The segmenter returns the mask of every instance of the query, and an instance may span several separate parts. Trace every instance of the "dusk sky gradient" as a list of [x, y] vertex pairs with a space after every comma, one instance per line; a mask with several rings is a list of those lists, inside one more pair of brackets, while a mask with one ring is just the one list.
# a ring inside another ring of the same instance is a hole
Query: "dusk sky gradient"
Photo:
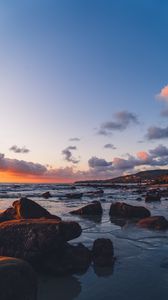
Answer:
[[168, 46], [168, 1], [150, 0], [52, 0], [0, 0], [0, 9], [0, 138], [1, 143], [0, 158], [0, 181], [26, 182], [31, 181], [55, 182], [72, 181], [80, 179], [99, 179], [108, 178], [145, 169], [167, 168], [168, 162], [168, 64], [167, 60]]

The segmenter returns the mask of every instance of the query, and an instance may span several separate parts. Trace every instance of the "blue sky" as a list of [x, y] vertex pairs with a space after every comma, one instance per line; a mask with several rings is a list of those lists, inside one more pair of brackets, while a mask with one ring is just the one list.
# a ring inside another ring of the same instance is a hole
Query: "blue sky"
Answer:
[[[146, 0], [109, 1], [105, 0], [26, 0], [4, 1], [0, 0], [0, 39], [1, 43], [0, 54], [0, 105], [0, 127], [1, 153], [6, 155], [0, 165], [0, 170], [7, 172], [12, 168], [5, 166], [16, 160], [19, 165], [21, 161], [47, 166], [47, 173], [50, 164], [59, 177], [59, 170], [68, 170], [68, 176], [74, 176], [74, 172], [86, 171], [83, 176], [90, 176], [102, 178], [119, 174], [123, 172], [134, 172], [136, 168], [167, 167], [166, 155], [156, 157], [156, 162], [137, 162], [131, 167], [118, 169], [113, 160], [119, 158], [130, 159], [125, 155], [129, 152], [135, 159], [139, 151], [148, 152], [160, 145], [167, 147], [168, 133], [161, 131], [161, 137], [156, 134], [156, 128], [167, 129], [167, 118], [160, 115], [161, 111], [166, 110], [168, 99], [167, 94], [162, 97], [161, 90], [168, 85], [167, 64], [168, 43], [167, 39], [168, 23], [168, 1]], [[128, 118], [125, 125], [119, 129], [112, 128], [103, 135], [97, 133], [108, 122], [120, 122], [114, 114], [126, 111]], [[25, 153], [9, 150], [14, 144], [20, 149], [24, 146], [31, 151]], [[150, 126], [154, 127], [154, 137], [146, 138]], [[116, 149], [104, 148], [104, 144], [114, 144]], [[69, 138], [79, 137], [80, 141], [69, 141]], [[136, 117], [135, 122], [131, 121], [129, 113]], [[89, 163], [93, 157], [101, 160], [94, 160], [94, 165]], [[67, 150], [71, 153], [69, 159], [66, 155]], [[106, 162], [112, 162], [111, 166], [106, 166]], [[75, 177], [82, 176], [78, 172]]]

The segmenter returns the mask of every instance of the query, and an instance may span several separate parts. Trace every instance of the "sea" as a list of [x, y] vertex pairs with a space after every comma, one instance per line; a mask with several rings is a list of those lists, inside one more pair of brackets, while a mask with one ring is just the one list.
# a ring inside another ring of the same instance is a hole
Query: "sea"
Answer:
[[[50, 212], [59, 216], [64, 220], [74, 220], [80, 223], [83, 230], [82, 235], [70, 243], [74, 245], [81, 242], [86, 246], [91, 248], [95, 239], [100, 238], [110, 238], [113, 243], [116, 260], [113, 268], [102, 268], [96, 269], [91, 265], [85, 274], [79, 274], [71, 276], [59, 277], [40, 276], [39, 281], [39, 285], [38, 300], [128, 300], [132, 299], [137, 300], [168, 300], [168, 231], [157, 231], [139, 228], [135, 224], [131, 223], [114, 222], [109, 219], [109, 211], [111, 203], [118, 201], [123, 201], [130, 204], [144, 206], [150, 210], [152, 215], [164, 215], [168, 220], [168, 200], [165, 196], [160, 202], [150, 203], [145, 203], [145, 188], [140, 194], [138, 186], [132, 187], [127, 186], [115, 187], [102, 187], [104, 194], [102, 195], [91, 193], [100, 189], [92, 186], [83, 186], [77, 185], [75, 189], [74, 186], [66, 184], [0, 184], [0, 211], [12, 206], [12, 202], [21, 197], [27, 197], [35, 201], [44, 207]], [[99, 200], [103, 208], [103, 213], [102, 217], [92, 218], [84, 218], [79, 216], [71, 215], [69, 212], [84, 205], [89, 203], [94, 200]], [[69, 193], [84, 193], [80, 199], [65, 197]], [[48, 199], [43, 199], [42, 194], [49, 191], [52, 197]]]

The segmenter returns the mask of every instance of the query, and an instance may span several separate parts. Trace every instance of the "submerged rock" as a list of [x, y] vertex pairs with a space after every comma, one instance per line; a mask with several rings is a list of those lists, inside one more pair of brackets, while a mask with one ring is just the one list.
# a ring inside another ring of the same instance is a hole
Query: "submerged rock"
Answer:
[[46, 199], [50, 198], [51, 197], [52, 197], [51, 193], [49, 191], [42, 193], [42, 195], [41, 196]]
[[137, 201], [142, 201], [142, 198], [141, 197], [137, 197], [136, 200]]
[[61, 220], [59, 217], [51, 214], [44, 208], [37, 203], [25, 197], [23, 197], [18, 200], [14, 201], [12, 205], [13, 207], [8, 208], [7, 210], [0, 214], [0, 222], [2, 222], [10, 220], [29, 219], [36, 218], [40, 218], [55, 219], [59, 221]]
[[63, 248], [59, 251], [54, 253], [50, 256], [46, 257], [46, 258], [42, 267], [44, 271], [52, 275], [61, 276], [77, 273], [85, 273], [90, 265], [91, 261], [91, 251], [86, 247], [82, 244], [81, 243], [76, 246], [71, 245], [67, 244], [63, 246]]
[[92, 252], [92, 256], [94, 265], [98, 267], [109, 267], [113, 265], [115, 259], [114, 258], [114, 250], [112, 241], [110, 239], [100, 238], [95, 240], [93, 245]]
[[115, 202], [117, 203], [112, 203], [110, 209], [110, 213], [109, 211], [110, 216], [115, 217], [132, 218], [142, 218], [149, 217], [150, 215], [150, 211], [144, 207], [140, 206], [136, 206], [130, 205], [126, 203], [122, 202]]
[[145, 202], [151, 202], [160, 201], [161, 199], [161, 195], [158, 193], [154, 194], [150, 194], [150, 193], [146, 195], [145, 198]]
[[154, 216], [146, 218], [140, 220], [137, 224], [139, 226], [144, 228], [160, 230], [164, 230], [168, 229], [168, 221], [165, 217], [161, 216]]
[[168, 189], [163, 189], [165, 190], [160, 190], [160, 195], [163, 197], [168, 197]]
[[92, 198], [94, 197], [103, 196], [104, 192], [104, 190], [100, 189], [93, 191], [89, 191], [85, 193], [85, 196]]
[[103, 212], [101, 204], [99, 201], [94, 201], [89, 204], [78, 209], [70, 212], [71, 214], [84, 215], [101, 215]]
[[9, 257], [0, 257], [0, 299], [3, 300], [36, 300], [37, 298], [37, 280], [36, 275], [32, 268], [29, 264], [22, 260]]
[[0, 224], [0, 255], [6, 256], [10, 256], [18, 258], [21, 258], [33, 263], [36, 263], [44, 257], [50, 253], [52, 253], [61, 247], [63, 243], [78, 237], [81, 234], [82, 230], [79, 224], [75, 222], [64, 222], [52, 219], [31, 219], [27, 220], [16, 220], [12, 221], [4, 222]]
[[82, 198], [83, 194], [84, 193], [69, 193], [65, 194], [65, 197], [69, 199], [78, 199]]

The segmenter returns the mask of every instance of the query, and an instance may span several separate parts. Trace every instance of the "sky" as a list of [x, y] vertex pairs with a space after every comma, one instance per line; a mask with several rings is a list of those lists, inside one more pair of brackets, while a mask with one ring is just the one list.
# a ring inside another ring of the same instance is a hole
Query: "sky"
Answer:
[[16, 0], [0, 0], [0, 146], [0, 182], [72, 182], [76, 180], [103, 179], [134, 173], [140, 170], [166, 168], [168, 164], [168, 63], [167, 59], [168, 47], [168, 2], [163, 0]]

